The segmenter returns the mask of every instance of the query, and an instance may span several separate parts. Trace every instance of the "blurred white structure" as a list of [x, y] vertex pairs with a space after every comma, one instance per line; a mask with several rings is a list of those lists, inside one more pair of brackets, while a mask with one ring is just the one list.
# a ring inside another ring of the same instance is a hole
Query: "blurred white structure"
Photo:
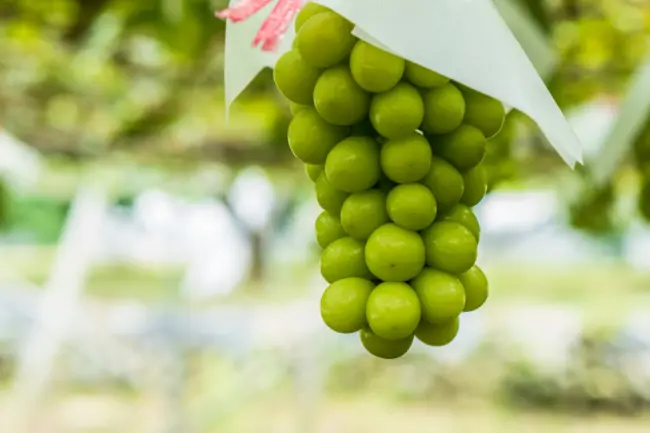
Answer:
[[258, 167], [251, 167], [242, 171], [237, 177], [231, 187], [229, 195], [229, 200], [237, 217], [247, 225], [252, 230], [259, 231], [265, 229], [268, 225], [271, 219], [276, 203], [274, 190], [270, 180], [262, 168]]
[[42, 170], [42, 163], [40, 155], [34, 150], [11, 135], [5, 130], [0, 127], [0, 155], [3, 155], [0, 159], [0, 175], [2, 175], [13, 184], [18, 187], [27, 187], [36, 183]]

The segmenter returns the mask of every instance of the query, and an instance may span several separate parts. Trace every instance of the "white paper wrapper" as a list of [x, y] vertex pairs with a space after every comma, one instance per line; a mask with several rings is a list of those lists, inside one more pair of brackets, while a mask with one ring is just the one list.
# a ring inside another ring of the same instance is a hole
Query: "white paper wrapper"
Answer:
[[[567, 164], [573, 167], [576, 162], [582, 162], [581, 145], [529, 59], [493, 4], [491, 0], [314, 0], [344, 16], [356, 25], [355, 34], [361, 39], [451, 78], [456, 81], [502, 101], [506, 105], [519, 109], [535, 121], [548, 140]], [[287, 33], [278, 52], [266, 53], [250, 45], [264, 18], [268, 16], [275, 2], [248, 20], [234, 24], [229, 22], [226, 29], [225, 88], [227, 108], [264, 67], [273, 67], [278, 57], [291, 47], [293, 32]]]
[[506, 23], [526, 53], [532, 63], [541, 77], [545, 79], [553, 73], [559, 62], [558, 56], [552, 46], [549, 35], [543, 30], [525, 10], [517, 0], [494, 0], [494, 3], [503, 19]]

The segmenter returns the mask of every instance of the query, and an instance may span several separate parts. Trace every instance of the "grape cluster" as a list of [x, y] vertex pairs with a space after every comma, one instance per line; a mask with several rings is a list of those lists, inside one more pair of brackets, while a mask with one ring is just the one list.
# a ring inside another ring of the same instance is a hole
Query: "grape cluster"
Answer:
[[280, 57], [273, 73], [278, 90], [290, 101], [294, 116], [288, 130], [288, 143], [294, 155], [306, 165], [307, 174], [315, 183], [316, 197], [323, 210], [315, 224], [317, 240], [322, 249], [321, 274], [330, 285], [321, 297], [321, 315], [327, 326], [338, 333], [359, 333], [363, 346], [376, 357], [394, 359], [406, 354], [415, 338], [429, 346], [444, 346], [458, 334], [460, 314], [481, 308], [488, 296], [488, 282], [483, 272], [476, 264], [480, 227], [472, 208], [487, 194], [487, 175], [482, 162], [486, 152], [487, 138], [496, 135], [505, 121], [502, 103], [358, 39], [352, 35], [353, 24], [320, 4], [307, 3], [296, 18], [297, 35], [292, 50]]

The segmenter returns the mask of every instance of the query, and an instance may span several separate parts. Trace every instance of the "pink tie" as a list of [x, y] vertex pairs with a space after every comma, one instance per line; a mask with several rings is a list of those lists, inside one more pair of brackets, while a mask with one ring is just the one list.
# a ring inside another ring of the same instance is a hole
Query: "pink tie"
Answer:
[[[282, 37], [286, 32], [294, 17], [300, 9], [302, 4], [302, 0], [279, 0], [277, 4], [262, 25], [255, 38], [252, 43], [254, 47], [258, 46], [261, 42], [263, 51], [271, 51], [276, 49]], [[216, 14], [217, 18], [226, 19], [236, 23], [244, 20], [256, 13], [271, 2], [273, 0], [243, 0], [235, 6], [227, 9]]]

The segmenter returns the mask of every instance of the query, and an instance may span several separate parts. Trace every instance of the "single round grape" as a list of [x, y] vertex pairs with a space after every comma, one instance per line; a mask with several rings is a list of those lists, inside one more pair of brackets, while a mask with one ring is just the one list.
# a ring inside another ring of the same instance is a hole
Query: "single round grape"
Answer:
[[372, 355], [382, 359], [396, 359], [406, 354], [410, 348], [414, 339], [413, 335], [401, 340], [386, 340], [373, 333], [372, 330], [366, 327], [360, 331], [360, 338], [363, 346]]
[[296, 49], [287, 52], [280, 57], [276, 63], [273, 73], [274, 80], [279, 91], [290, 101], [298, 104], [307, 105], [312, 105], [313, 101], [313, 94], [316, 83], [322, 71], [312, 67], [305, 63]]
[[321, 273], [325, 280], [330, 283], [346, 278], [358, 277], [359, 278], [372, 279], [364, 258], [364, 244], [361, 242], [350, 237], [344, 237], [333, 242], [326, 247], [323, 252], [321, 258]]
[[450, 133], [438, 136], [431, 140], [434, 152], [449, 162], [461, 172], [471, 169], [478, 165], [485, 157], [487, 141], [482, 132], [476, 127], [469, 125], [461, 125]]
[[420, 300], [422, 316], [424, 320], [432, 324], [443, 324], [459, 316], [465, 307], [466, 297], [463, 286], [458, 278], [450, 274], [430, 268], [425, 268], [410, 284], [415, 290]]
[[478, 242], [480, 239], [480, 225], [477, 217], [469, 206], [459, 203], [446, 213], [438, 216], [437, 221], [451, 221], [459, 223], [463, 225], [470, 230]]
[[425, 89], [442, 86], [450, 82], [449, 78], [446, 77], [417, 64], [412, 62], [406, 62], [405, 73], [406, 78], [413, 84], [417, 86]]
[[460, 201], [468, 206], [475, 206], [482, 201], [487, 192], [487, 174], [483, 165], [479, 165], [474, 168], [467, 171], [463, 174], [464, 184], [465, 186], [463, 194]]
[[439, 157], [433, 156], [431, 162], [431, 168], [427, 174], [421, 182], [432, 191], [436, 199], [438, 207], [438, 212], [446, 212], [458, 203], [463, 195], [464, 189], [464, 179], [460, 172], [453, 167], [450, 163]]
[[448, 83], [442, 86], [433, 88], [425, 92], [423, 97], [424, 105], [424, 116], [422, 124], [422, 128], [426, 133], [435, 134], [443, 134], [451, 132], [459, 126], [463, 120], [465, 113], [465, 103], [462, 93], [452, 83]]
[[400, 340], [408, 337], [413, 334], [419, 323], [421, 316], [420, 301], [414, 290], [408, 284], [401, 282], [385, 282], [377, 286], [369, 296], [366, 307], [367, 322], [374, 333], [382, 338], [389, 340]]
[[364, 41], [357, 41], [352, 51], [350, 58], [350, 67], [352, 75], [358, 84], [367, 91], [376, 93], [386, 91], [394, 87], [401, 79], [404, 73], [405, 65], [404, 59], [374, 46]]
[[324, 292], [321, 298], [320, 306], [322, 319], [327, 326], [334, 331], [339, 333], [348, 334], [356, 332], [362, 329], [366, 324], [366, 304], [371, 293], [375, 287], [374, 283], [366, 279], [358, 278], [345, 278], [332, 283]]
[[332, 12], [330, 9], [317, 3], [311, 2], [307, 2], [301, 9], [296, 16], [294, 26], [296, 33], [300, 30], [304, 23], [314, 16], [320, 13], [325, 12]]
[[447, 345], [453, 341], [458, 334], [460, 321], [458, 316], [448, 321], [440, 324], [432, 324], [422, 320], [415, 333], [416, 337], [423, 343], [429, 346], [439, 347]]
[[355, 193], [349, 196], [343, 205], [341, 212], [341, 221], [342, 227], [349, 236], [359, 240], [367, 240], [372, 233], [379, 227], [388, 222], [388, 214], [386, 210], [386, 197], [384, 193], [376, 188], [371, 190]]
[[490, 138], [496, 135], [502, 128], [505, 121], [505, 108], [501, 102], [484, 94], [464, 86], [458, 86], [463, 94], [466, 104], [465, 116], [463, 122], [473, 126], [481, 130], [485, 137]]
[[424, 105], [422, 97], [416, 88], [406, 82], [401, 82], [391, 89], [385, 92], [373, 95], [370, 107], [370, 119], [376, 131], [386, 138], [392, 139], [404, 137], [410, 135], [419, 127], [423, 120], [424, 116]]
[[488, 280], [481, 268], [477, 264], [468, 271], [459, 275], [459, 279], [465, 288], [466, 300], [464, 311], [468, 312], [477, 310], [479, 308], [485, 303], [488, 297]]
[[313, 108], [307, 107], [295, 115], [288, 128], [288, 144], [293, 154], [304, 163], [317, 164], [323, 164], [329, 152], [335, 145], [346, 137], [349, 132], [349, 128], [340, 126], [333, 125], [323, 120]]
[[415, 184], [405, 184], [399, 185], [392, 189], [387, 197], [386, 205], [390, 219], [399, 226], [407, 230], [418, 231], [425, 229], [433, 223], [436, 217], [437, 211], [437, 204], [434, 195], [425, 185]]
[[320, 176], [324, 169], [324, 165], [318, 164], [305, 164], [305, 171], [311, 181], [316, 182], [319, 176]]
[[314, 104], [317, 111], [326, 121], [336, 125], [352, 125], [361, 121], [367, 116], [369, 110], [370, 100], [370, 95], [361, 88], [354, 80], [347, 66], [345, 65], [338, 65], [330, 68], [324, 71], [318, 79], [315, 86], [313, 96]]
[[349, 137], [339, 143], [332, 149], [327, 157], [325, 165], [325, 172], [330, 183], [340, 190], [351, 193], [363, 191], [369, 189], [379, 181], [381, 173], [379, 144], [370, 137]]
[[402, 282], [410, 280], [420, 273], [425, 264], [425, 250], [422, 238], [415, 232], [404, 229], [394, 224], [390, 223], [382, 226], [373, 232], [367, 242], [365, 252], [367, 265], [371, 272], [380, 279], [387, 282]]
[[317, 180], [315, 187], [317, 201], [321, 207], [332, 215], [339, 216], [343, 205], [349, 194], [336, 188], [329, 182], [325, 173], [322, 173]]
[[334, 12], [322, 12], [314, 15], [303, 23], [296, 36], [296, 45], [305, 62], [316, 68], [325, 68], [336, 65], [348, 57], [357, 39], [352, 34], [353, 24]]
[[426, 138], [420, 134], [414, 132], [404, 137], [387, 141], [381, 148], [381, 167], [386, 176], [393, 181], [399, 183], [410, 183], [422, 180], [427, 174], [431, 167], [432, 150], [430, 145]]
[[336, 240], [347, 236], [347, 235], [341, 224], [339, 218], [326, 211], [323, 211], [316, 220], [315, 224], [315, 228], [317, 241], [321, 248], [325, 248]]
[[444, 221], [434, 223], [422, 233], [422, 236], [426, 250], [426, 263], [433, 268], [454, 274], [459, 274], [467, 271], [475, 264], [477, 257], [478, 244], [476, 239], [470, 230], [460, 223], [448, 221]]

